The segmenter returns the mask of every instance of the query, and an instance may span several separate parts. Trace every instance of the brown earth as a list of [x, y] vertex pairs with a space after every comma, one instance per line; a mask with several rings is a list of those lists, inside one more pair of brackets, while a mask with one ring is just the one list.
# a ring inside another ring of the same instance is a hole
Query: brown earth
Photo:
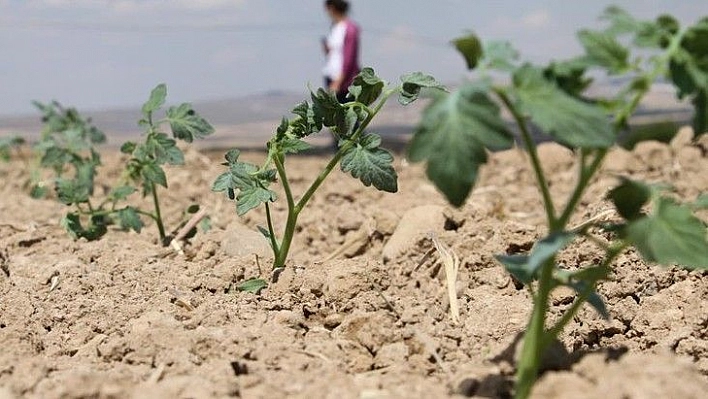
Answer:
[[[400, 193], [381, 194], [336, 170], [303, 213], [287, 269], [260, 295], [235, 292], [234, 286], [248, 277], [269, 274], [268, 247], [255, 230], [265, 219], [260, 209], [240, 219], [227, 198], [210, 192], [210, 184], [221, 171], [221, 153], [187, 151], [188, 167], [169, 169], [170, 189], [162, 191], [165, 220], [174, 224], [192, 201], [207, 208], [213, 228], [196, 236], [181, 255], [157, 245], [155, 225], [149, 224], [141, 234], [111, 231], [99, 242], [72, 241], [57, 223], [66, 208], [52, 199], [31, 200], [23, 186], [29, 176], [26, 158], [0, 164], [0, 349], [0, 398], [338, 398], [393, 398], [508, 397], [510, 389], [517, 333], [523, 331], [531, 306], [526, 291], [517, 287], [492, 255], [522, 250], [544, 234], [544, 214], [523, 153], [515, 150], [493, 154], [466, 206], [451, 209], [424, 176], [422, 168], [397, 159]], [[572, 355], [553, 359], [557, 371], [546, 371], [533, 393], [535, 398], [700, 398], [708, 391], [708, 274], [645, 265], [632, 251], [619, 258], [612, 280], [599, 287], [613, 318], [605, 322], [590, 309], [583, 309], [561, 336], [562, 347]], [[644, 143], [631, 153], [616, 149], [600, 177], [593, 182], [573, 223], [580, 223], [611, 208], [603, 198], [620, 174], [673, 185], [680, 197], [689, 200], [708, 190], [708, 159], [704, 147], [686, 144], [686, 132], [670, 145]], [[461, 314], [459, 324], [451, 320], [444, 272], [428, 236], [431, 230], [461, 258], [456, 286]], [[555, 145], [541, 145], [541, 156], [552, 177], [554, 195], [567, 195], [575, 175], [573, 154]], [[291, 157], [288, 165], [295, 192], [301, 192], [326, 161], [326, 157]], [[597, 252], [581, 244], [568, 250], [561, 259], [568, 268], [592, 263]], [[106, 184], [119, 175], [121, 155], [105, 153], [100, 184]], [[552, 298], [551, 318], [571, 304], [574, 295], [559, 290]], [[282, 201], [275, 205], [276, 228], [282, 228], [285, 211]], [[256, 162], [263, 154], [246, 154]]]

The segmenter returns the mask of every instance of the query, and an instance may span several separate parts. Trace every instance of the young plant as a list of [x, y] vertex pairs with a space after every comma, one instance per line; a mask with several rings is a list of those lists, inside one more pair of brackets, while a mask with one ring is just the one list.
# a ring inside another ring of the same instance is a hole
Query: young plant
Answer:
[[26, 142], [22, 137], [18, 136], [10, 136], [6, 137], [0, 138], [0, 160], [7, 162], [10, 160], [13, 150], [18, 151], [21, 146]]
[[[155, 113], [165, 104], [167, 89], [164, 84], [160, 84], [152, 90], [149, 100], [142, 107], [143, 118], [139, 121], [139, 125], [145, 129], [145, 139], [144, 143], [127, 142], [122, 145], [121, 152], [132, 156], [127, 165], [126, 174], [130, 182], [141, 187], [143, 196], [152, 196], [154, 208], [152, 212], [140, 212], [154, 220], [158, 228], [160, 241], [165, 245], [169, 244], [162, 216], [158, 193], [158, 186], [168, 187], [166, 175], [162, 166], [166, 164], [173, 165], [184, 165], [184, 155], [182, 151], [176, 144], [176, 138], [190, 143], [195, 139], [203, 138], [213, 133], [214, 129], [205, 119], [195, 112], [190, 104], [186, 103], [168, 108], [163, 119], [154, 120]], [[162, 124], [169, 124], [174, 140], [160, 129]], [[194, 213], [198, 210], [191, 207]]]
[[[424, 87], [441, 90], [442, 86], [431, 77], [418, 72], [402, 76], [401, 84], [392, 87], [375, 75], [372, 68], [364, 68], [349, 88], [349, 101], [341, 105], [334, 94], [321, 88], [311, 94], [311, 102], [304, 101], [293, 108], [292, 113], [296, 116], [291, 119], [283, 118], [274, 135], [266, 144], [267, 153], [265, 161], [259, 166], [239, 160], [240, 151], [234, 148], [225, 154], [225, 164], [229, 170], [218, 177], [213, 185], [213, 191], [227, 192], [230, 199], [235, 200], [237, 213], [241, 215], [263, 204], [266, 214], [266, 227], [258, 228], [269, 242], [273, 252], [273, 269], [285, 267], [297, 223], [298, 217], [308, 202], [337, 164], [346, 172], [359, 179], [367, 187], [372, 185], [380, 191], [397, 192], [397, 175], [392, 165], [393, 157], [388, 151], [380, 147], [381, 137], [377, 134], [366, 132], [368, 126], [392, 95], [397, 94], [399, 103], [406, 105], [416, 100]], [[326, 128], [330, 129], [339, 146], [331, 159], [301, 196], [297, 198], [291, 189], [286, 166], [286, 156], [304, 151], [312, 147], [302, 139], [319, 132]], [[276, 193], [268, 187], [279, 179], [283, 187], [288, 212], [282, 239], [276, 234], [271, 214], [270, 203], [277, 199]], [[265, 280], [255, 279], [247, 282], [242, 289], [257, 290], [265, 286]]]
[[[158, 226], [161, 242], [166, 245], [167, 239], [158, 201], [157, 184], [167, 188], [166, 175], [161, 166], [165, 164], [179, 165], [184, 163], [184, 156], [174, 141], [158, 130], [162, 122], [170, 123], [174, 137], [190, 142], [195, 138], [203, 137], [213, 132], [213, 128], [187, 104], [169, 108], [165, 119], [153, 123], [153, 113], [161, 107], [166, 97], [166, 87], [162, 83], [153, 90], [150, 98], [143, 107], [144, 118], [139, 123], [147, 128], [146, 141], [142, 144], [127, 142], [121, 147], [121, 151], [132, 155], [121, 182], [110, 190], [106, 196], [100, 201], [94, 197], [94, 181], [100, 161], [100, 154], [93, 145], [105, 142], [105, 135], [74, 109], [64, 109], [56, 101], [48, 106], [38, 104], [44, 115], [45, 128], [42, 141], [36, 146], [41, 152], [40, 166], [52, 168], [56, 174], [54, 181], [57, 199], [61, 202], [74, 208], [61, 219], [61, 224], [73, 238], [97, 239], [103, 236], [110, 225], [117, 224], [123, 229], [141, 232], [143, 225], [141, 215], [154, 220]], [[144, 195], [152, 194], [155, 209], [152, 213], [130, 205], [122, 205], [137, 189], [132, 183], [141, 186]], [[64, 177], [68, 166], [72, 166], [75, 172], [71, 178]], [[198, 209], [191, 205], [188, 212], [195, 213]]]
[[[623, 221], [610, 224], [592, 220], [575, 228], [568, 227], [588, 184], [597, 173], [612, 146], [646, 139], [626, 132], [630, 120], [641, 100], [658, 78], [666, 78], [676, 86], [680, 98], [689, 98], [695, 107], [693, 125], [696, 138], [705, 132], [708, 114], [708, 17], [685, 29], [672, 16], [662, 15], [654, 21], [640, 21], [619, 8], [611, 7], [602, 15], [611, 25], [602, 31], [582, 30], [577, 34], [586, 53], [582, 56], [541, 66], [518, 62], [518, 53], [507, 43], [494, 42], [483, 46], [477, 37], [471, 34], [453, 41], [471, 69], [476, 69], [477, 77], [450, 93], [438, 92], [426, 110], [408, 149], [411, 161], [427, 161], [427, 175], [453, 205], [461, 206], [475, 184], [478, 168], [486, 162], [488, 150], [507, 149], [513, 145], [515, 136], [501, 117], [500, 105], [506, 108], [518, 129], [518, 138], [527, 152], [543, 202], [548, 232], [527, 254], [501, 255], [496, 257], [514, 278], [527, 287], [534, 305], [524, 337], [523, 347], [516, 374], [515, 398], [527, 398], [536, 379], [542, 355], [586, 301], [604, 317], [609, 315], [596, 289], [598, 282], [608, 279], [616, 257], [632, 245], [647, 262], [697, 269], [708, 269], [708, 244], [705, 225], [690, 210], [707, 207], [705, 194], [691, 204], [683, 205], [663, 194], [660, 188], [624, 177], [608, 194]], [[548, 177], [542, 168], [532, 130], [532, 125], [546, 137], [574, 151], [577, 156], [577, 178], [571, 194], [563, 204], [550, 195]], [[556, 262], [561, 250], [579, 240], [586, 240], [596, 245], [605, 255], [599, 262], [567, 270]], [[626, 77], [627, 84], [613, 98], [589, 98], [585, 91], [593, 80], [587, 74], [592, 68], [609, 75]], [[557, 320], [548, 321], [549, 297], [552, 291], [563, 285], [576, 291], [575, 300]], [[510, 83], [504, 85], [493, 82], [490, 71], [508, 75]], [[591, 234], [597, 227], [614, 234], [609, 241]], [[632, 50], [641, 50], [641, 56], [632, 56]]]
[[[30, 195], [34, 198], [41, 198], [47, 194], [48, 188], [41, 180], [39, 176], [39, 168], [48, 168], [54, 171], [56, 185], [73, 186], [89, 195], [93, 194], [93, 180], [96, 173], [96, 168], [101, 164], [100, 155], [94, 146], [104, 143], [106, 139], [105, 134], [91, 123], [90, 118], [83, 118], [75, 108], [66, 108], [56, 101], [46, 104], [34, 102], [35, 106], [42, 112], [42, 121], [44, 125], [39, 141], [34, 147], [40, 166], [32, 171], [33, 176]], [[66, 178], [64, 174], [73, 169], [73, 177]]]

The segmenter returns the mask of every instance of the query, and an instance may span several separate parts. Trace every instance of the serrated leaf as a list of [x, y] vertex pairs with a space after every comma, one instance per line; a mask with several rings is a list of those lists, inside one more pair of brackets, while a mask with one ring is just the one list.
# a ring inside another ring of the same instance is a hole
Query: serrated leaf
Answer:
[[117, 201], [126, 199], [129, 195], [133, 194], [136, 190], [134, 187], [130, 186], [120, 186], [111, 190], [110, 194], [109, 195], [113, 200]]
[[484, 55], [482, 43], [476, 35], [472, 33], [467, 34], [467, 35], [454, 39], [452, 43], [458, 51], [462, 54], [469, 70], [476, 68], [480, 60]]
[[142, 165], [141, 172], [141, 176], [145, 182], [149, 182], [160, 185], [167, 188], [167, 181], [165, 173], [163, 169], [158, 165], [154, 163], [150, 162]]
[[529, 255], [498, 255], [494, 257], [503, 264], [508, 271], [524, 284], [528, 284], [537, 278], [537, 274], [543, 265], [554, 257], [557, 253], [571, 242], [575, 237], [574, 233], [564, 232], [552, 234], [537, 242], [532, 249]]
[[359, 142], [345, 152], [341, 160], [341, 168], [343, 172], [350, 173], [354, 178], [358, 178], [367, 187], [372, 185], [379, 190], [393, 193], [397, 191], [397, 175], [392, 165], [393, 157], [389, 152], [379, 147], [381, 142], [381, 137], [375, 134], [367, 134], [361, 138]]
[[353, 96], [355, 100], [368, 106], [378, 98], [382, 92], [385, 84], [375, 73], [373, 69], [369, 67], [365, 67], [361, 71], [353, 80], [348, 92]]
[[295, 154], [312, 148], [312, 145], [306, 142], [299, 139], [291, 138], [286, 137], [279, 141], [277, 145], [278, 145], [283, 154], [286, 154], [290, 153]]
[[613, 145], [616, 138], [608, 118], [600, 106], [583, 102], [568, 95], [552, 83], [545, 79], [541, 70], [526, 64], [517, 70], [513, 77], [520, 108], [525, 114], [529, 115], [532, 121], [558, 142], [572, 148], [607, 148]]
[[429, 88], [441, 90], [445, 90], [444, 86], [435, 80], [435, 78], [429, 75], [424, 74], [420, 72], [415, 72], [401, 76], [402, 85], [398, 100], [400, 104], [407, 105], [413, 102], [419, 97], [421, 89], [425, 88]]
[[132, 230], [140, 234], [142, 228], [144, 225], [141, 219], [139, 214], [135, 208], [131, 207], [127, 207], [117, 211], [117, 215], [120, 227], [125, 230]]
[[340, 121], [344, 119], [345, 109], [339, 102], [334, 94], [321, 88], [319, 88], [315, 93], [311, 93], [311, 97], [313, 102], [313, 108], [322, 119], [322, 124], [327, 127], [334, 127], [342, 123]]
[[621, 184], [611, 190], [608, 194], [608, 198], [612, 200], [621, 216], [628, 220], [635, 220], [642, 216], [642, 207], [650, 201], [651, 193], [651, 189], [643, 183], [623, 178]]
[[142, 112], [145, 117], [149, 119], [152, 113], [160, 108], [164, 103], [166, 98], [167, 92], [167, 88], [165, 84], [160, 84], [152, 90], [149, 98], [142, 107]]
[[213, 133], [214, 129], [211, 125], [192, 108], [191, 104], [184, 103], [177, 107], [170, 107], [166, 114], [173, 134], [175, 138], [183, 140], [190, 143], [195, 139], [201, 139]]
[[254, 278], [247, 280], [236, 287], [239, 291], [248, 292], [252, 293], [257, 294], [268, 285], [266, 281], [262, 279]]
[[645, 260], [665, 265], [677, 264], [688, 268], [703, 269], [708, 269], [708, 241], [706, 237], [706, 228], [700, 220], [692, 215], [689, 208], [678, 204], [669, 198], [659, 197], [655, 201], [653, 211], [648, 215], [628, 223], [622, 231], [623, 238], [635, 246]]
[[233, 189], [231, 181], [231, 172], [226, 172], [219, 175], [212, 185], [212, 191], [217, 192], [221, 192], [226, 191], [230, 189]]
[[293, 108], [292, 113], [299, 117], [292, 121], [289, 121], [284, 118], [279, 127], [277, 133], [278, 140], [280, 140], [284, 137], [284, 133], [290, 128], [295, 137], [300, 138], [305, 137], [322, 130], [323, 122], [323, 118], [316, 109], [313, 104], [304, 101]]
[[57, 194], [57, 198], [62, 204], [69, 205], [87, 202], [90, 196], [90, 187], [75, 179], [71, 179], [57, 178], [55, 187]]
[[582, 30], [578, 32], [578, 38], [585, 49], [586, 55], [585, 57], [588, 62], [605, 68], [612, 73], [619, 73], [627, 69], [629, 65], [628, 60], [629, 53], [628, 49], [619, 43], [611, 33], [586, 30]]
[[475, 182], [478, 168], [487, 161], [487, 149], [493, 150], [510, 148], [513, 144], [513, 136], [500, 115], [499, 107], [488, 97], [486, 87], [467, 83], [451, 94], [439, 92], [424, 111], [420, 124], [416, 130], [408, 148], [408, 156], [412, 162], [427, 161], [427, 175], [453, 205], [458, 206], [463, 204]]
[[237, 204], [236, 209], [239, 216], [243, 215], [252, 209], [256, 208], [263, 203], [276, 200], [276, 194], [272, 191], [259, 186], [251, 186], [249, 187], [241, 188], [236, 198]]

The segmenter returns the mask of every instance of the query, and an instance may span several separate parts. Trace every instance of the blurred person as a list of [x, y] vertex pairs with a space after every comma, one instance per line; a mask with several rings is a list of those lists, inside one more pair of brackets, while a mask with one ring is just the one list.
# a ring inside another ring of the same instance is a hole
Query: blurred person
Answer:
[[348, 88], [356, 75], [360, 72], [359, 57], [360, 30], [357, 24], [348, 17], [350, 6], [348, 1], [342, 0], [326, 0], [324, 4], [327, 13], [333, 22], [328, 36], [323, 39], [323, 47], [326, 57], [326, 62], [322, 72], [325, 79], [325, 86], [335, 94], [341, 103], [345, 102], [348, 95]]

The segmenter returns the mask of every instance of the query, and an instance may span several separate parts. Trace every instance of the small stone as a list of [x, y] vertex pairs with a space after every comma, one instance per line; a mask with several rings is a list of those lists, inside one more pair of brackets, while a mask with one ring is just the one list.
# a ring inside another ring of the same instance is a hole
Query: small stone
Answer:
[[335, 328], [341, 324], [343, 320], [343, 316], [340, 314], [335, 313], [329, 315], [325, 318], [323, 323], [325, 328], [331, 330]]

